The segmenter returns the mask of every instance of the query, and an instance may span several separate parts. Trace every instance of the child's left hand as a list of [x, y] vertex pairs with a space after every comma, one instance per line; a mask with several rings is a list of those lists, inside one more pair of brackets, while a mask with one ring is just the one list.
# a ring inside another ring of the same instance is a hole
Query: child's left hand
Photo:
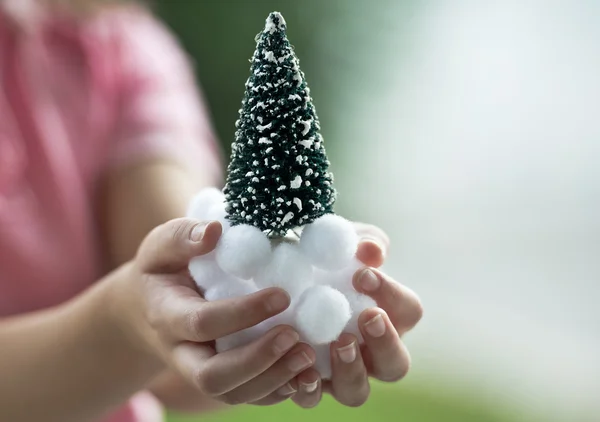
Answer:
[[422, 316], [422, 306], [418, 297], [414, 292], [374, 268], [383, 264], [390, 241], [383, 231], [374, 226], [356, 223], [357, 230], [362, 239], [357, 254], [358, 259], [368, 267], [356, 272], [353, 283], [356, 290], [370, 296], [376, 301], [378, 308], [367, 309], [359, 316], [359, 324], [365, 343], [359, 346], [357, 338], [353, 335], [345, 333], [331, 346], [331, 352], [333, 375], [331, 381], [322, 381], [316, 369], [307, 369], [288, 385], [288, 396], [285, 388], [255, 403], [261, 405], [273, 404], [291, 397], [294, 402], [304, 408], [314, 407], [320, 402], [323, 392], [329, 393], [342, 404], [349, 406], [360, 406], [367, 400], [370, 392], [369, 376], [384, 382], [394, 382], [404, 378], [410, 366], [410, 356], [400, 337], [415, 326]]

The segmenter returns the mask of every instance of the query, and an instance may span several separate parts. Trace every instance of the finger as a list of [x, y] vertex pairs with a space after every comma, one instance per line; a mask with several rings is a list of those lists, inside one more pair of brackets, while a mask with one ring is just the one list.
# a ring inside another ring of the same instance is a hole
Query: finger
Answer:
[[303, 408], [313, 408], [321, 401], [322, 395], [321, 381], [320, 374], [314, 368], [310, 368], [297, 376], [295, 380], [297, 391], [292, 397], [292, 400], [299, 406]]
[[170, 367], [191, 385], [199, 387], [198, 381], [200, 372], [208, 360], [217, 354], [212, 348], [192, 342], [182, 342], [173, 349], [171, 356], [167, 356]]
[[396, 330], [401, 334], [413, 328], [422, 317], [423, 313], [423, 309], [419, 298], [413, 291], [397, 282], [378, 270], [368, 268], [354, 274], [353, 285], [357, 291], [368, 295], [374, 299], [379, 307], [387, 312]]
[[247, 345], [220, 353], [205, 361], [201, 367], [190, 368], [185, 367], [194, 374], [195, 384], [205, 395], [212, 397], [222, 396], [263, 373], [280, 359], [298, 343], [299, 335], [290, 327], [280, 326], [274, 328], [257, 340]]
[[385, 256], [388, 253], [390, 245], [390, 240], [386, 233], [383, 230], [376, 226], [368, 224], [355, 222], [354, 225], [357, 233], [362, 240], [370, 240], [378, 245]]
[[363, 358], [370, 374], [381, 381], [390, 382], [394, 382], [403, 378], [407, 373], [410, 367], [410, 356], [407, 349], [404, 345], [386, 313], [378, 309], [367, 309], [360, 315], [358, 323], [364, 338], [365, 343], [363, 349]]
[[249, 404], [259, 406], [271, 406], [283, 402], [287, 400], [293, 396], [293, 389], [290, 394], [286, 395], [282, 395], [277, 392], [274, 392], [269, 395], [268, 396], [256, 401], [248, 403]]
[[312, 366], [315, 361], [315, 354], [311, 347], [302, 343], [297, 345], [281, 359], [274, 364], [260, 375], [226, 394], [228, 403], [245, 403], [257, 401], [267, 396], [275, 391], [282, 396], [287, 396], [296, 393], [296, 388], [290, 383], [298, 374]]
[[221, 234], [222, 228], [220, 223], [215, 221], [207, 222], [184, 218], [180, 218], [168, 222], [157, 227], [149, 233], [140, 246], [136, 259], [142, 273], [175, 272], [187, 268], [189, 262], [192, 257], [205, 254], [213, 250]]
[[384, 252], [379, 244], [369, 239], [361, 239], [358, 246], [356, 254], [356, 258], [360, 261], [367, 266], [377, 268], [384, 264], [385, 258]]
[[211, 341], [253, 326], [283, 311], [289, 306], [290, 297], [284, 290], [277, 288], [269, 288], [249, 295], [214, 301], [206, 301], [199, 296], [189, 296], [175, 293], [167, 294], [153, 313], [152, 320], [162, 327], [158, 331], [168, 332], [174, 340], [185, 340], [199, 342]]
[[333, 343], [331, 347], [332, 369], [332, 380], [331, 380], [333, 395], [337, 401], [347, 406], [356, 407], [362, 405], [368, 398], [370, 391], [367, 373], [358, 345], [356, 337], [350, 334], [343, 333], [338, 341]]

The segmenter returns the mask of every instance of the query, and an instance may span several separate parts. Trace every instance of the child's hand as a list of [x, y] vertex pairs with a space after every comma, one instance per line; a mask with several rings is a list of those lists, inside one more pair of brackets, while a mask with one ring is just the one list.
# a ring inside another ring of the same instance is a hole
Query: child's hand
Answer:
[[[410, 356], [400, 337], [416, 325], [422, 315], [422, 307], [419, 299], [413, 291], [391, 279], [380, 271], [369, 268], [357, 271], [352, 282], [356, 290], [370, 296], [377, 302], [378, 308], [368, 309], [361, 314], [358, 322], [365, 342], [359, 349], [356, 337], [345, 332], [331, 347], [331, 352], [333, 376], [331, 381], [321, 382], [318, 373], [312, 369], [298, 376], [292, 384], [298, 391], [292, 398], [301, 407], [312, 407], [319, 403], [323, 391], [332, 394], [340, 403], [350, 406], [359, 406], [367, 400], [370, 390], [368, 377], [370, 376], [382, 381], [391, 382], [398, 381], [406, 375], [410, 365]], [[356, 223], [357, 230], [362, 239], [356, 256], [368, 267], [378, 267], [383, 264], [390, 241], [383, 231], [373, 226]]]
[[252, 326], [287, 309], [290, 299], [286, 292], [277, 288], [266, 289], [251, 295], [227, 300], [208, 302], [201, 297], [187, 271], [188, 261], [195, 256], [205, 254], [213, 250], [221, 233], [221, 226], [217, 221], [209, 224], [187, 219], [177, 219], [158, 227], [148, 235], [142, 244], [134, 261], [128, 268], [129, 275], [116, 300], [125, 328], [140, 348], [178, 373], [201, 393], [228, 404], [253, 402], [273, 393], [315, 362], [315, 352], [307, 345], [298, 343], [298, 335], [291, 327], [281, 326], [274, 328], [253, 343], [217, 355], [213, 347], [213, 340]]

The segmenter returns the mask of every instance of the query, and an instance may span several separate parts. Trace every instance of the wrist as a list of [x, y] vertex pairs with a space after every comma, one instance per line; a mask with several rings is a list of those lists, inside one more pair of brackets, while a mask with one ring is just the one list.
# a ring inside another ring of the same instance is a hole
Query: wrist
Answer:
[[104, 286], [104, 290], [101, 294], [102, 298], [99, 302], [105, 311], [107, 323], [118, 338], [121, 345], [127, 354], [138, 364], [153, 371], [153, 376], [159, 373], [164, 367], [161, 358], [156, 354], [153, 340], [154, 334], [144, 322], [143, 307], [140, 293], [136, 289], [136, 270], [134, 265], [130, 262], [123, 265], [108, 275]]

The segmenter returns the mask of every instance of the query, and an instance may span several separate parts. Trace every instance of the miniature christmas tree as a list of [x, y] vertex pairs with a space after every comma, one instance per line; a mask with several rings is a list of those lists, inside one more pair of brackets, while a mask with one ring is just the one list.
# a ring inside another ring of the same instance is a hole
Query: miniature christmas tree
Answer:
[[[303, 74], [285, 33], [285, 22], [279, 12], [269, 14], [264, 31], [259, 34], [238, 122], [226, 187], [223, 193], [213, 187], [204, 189], [191, 201], [187, 215], [198, 220], [216, 220], [221, 223], [223, 232], [213, 253], [194, 257], [189, 264], [190, 274], [207, 301], [243, 296], [265, 288], [278, 287], [287, 291], [294, 305], [283, 312], [257, 325], [216, 340], [216, 351], [222, 352], [254, 341], [276, 325], [289, 325], [295, 328], [303, 340], [313, 347], [317, 356], [315, 367], [324, 379], [331, 378], [330, 344], [345, 331], [353, 334], [362, 342], [358, 319], [362, 311], [378, 306], [373, 299], [356, 291], [351, 283], [354, 273], [364, 266], [355, 258], [359, 240], [354, 224], [331, 212], [335, 195], [318, 121]], [[285, 236], [289, 230], [300, 226], [304, 228], [297, 241], [273, 242], [268, 238]]]
[[267, 19], [265, 29], [257, 37], [257, 47], [252, 59], [251, 74], [247, 82], [232, 149], [227, 181], [224, 191], [227, 202], [227, 218], [233, 225], [248, 224], [267, 232], [270, 237], [285, 236], [289, 229], [308, 224], [325, 214], [331, 213], [335, 198], [335, 191], [332, 185], [332, 175], [328, 170], [329, 164], [319, 130], [320, 126], [304, 76], [299, 67], [299, 62], [286, 36], [286, 25], [281, 13], [272, 12]]

